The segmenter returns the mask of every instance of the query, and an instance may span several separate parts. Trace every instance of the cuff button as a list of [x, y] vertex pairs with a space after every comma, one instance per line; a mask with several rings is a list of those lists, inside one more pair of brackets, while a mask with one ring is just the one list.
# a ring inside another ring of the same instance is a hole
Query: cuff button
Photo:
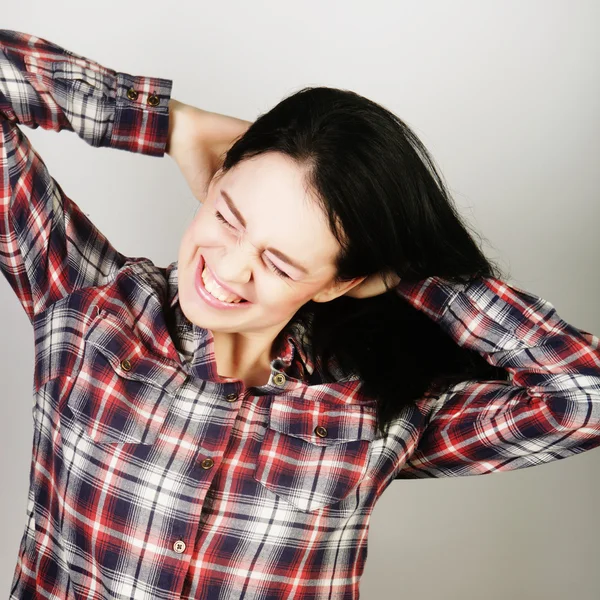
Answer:
[[155, 106], [159, 105], [160, 101], [159, 97], [154, 94], [153, 94], [148, 97], [148, 104], [152, 106]]
[[129, 88], [127, 91], [127, 98], [133, 101], [138, 99], [138, 92], [132, 88]]

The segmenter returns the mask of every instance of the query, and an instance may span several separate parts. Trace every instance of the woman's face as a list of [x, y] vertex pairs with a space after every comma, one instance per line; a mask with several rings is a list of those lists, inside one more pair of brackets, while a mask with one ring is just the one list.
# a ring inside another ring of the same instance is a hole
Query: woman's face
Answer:
[[[344, 282], [341, 286], [334, 286], [334, 259], [339, 249], [339, 244], [329, 229], [325, 215], [306, 189], [303, 168], [281, 153], [268, 153], [242, 162], [227, 173], [211, 181], [206, 198], [183, 236], [180, 247], [178, 268], [180, 305], [187, 319], [201, 327], [224, 332], [270, 332], [274, 337], [308, 300], [327, 301], [341, 295], [361, 281]], [[234, 306], [212, 306], [197, 288], [201, 264], [205, 265], [217, 281], [249, 301]]]

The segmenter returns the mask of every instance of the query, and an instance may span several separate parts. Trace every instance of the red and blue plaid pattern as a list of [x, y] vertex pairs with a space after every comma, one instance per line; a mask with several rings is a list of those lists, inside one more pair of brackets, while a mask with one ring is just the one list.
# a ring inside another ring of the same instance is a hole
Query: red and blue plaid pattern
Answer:
[[35, 346], [33, 451], [26, 521], [10, 597], [95, 600], [288, 599], [357, 599], [366, 558], [369, 517], [379, 497], [394, 479], [486, 474], [548, 463], [600, 446], [600, 339], [563, 321], [549, 302], [496, 279], [484, 279], [467, 286], [454, 286], [436, 277], [397, 285], [398, 294], [438, 323], [459, 345], [479, 351], [488, 362], [509, 370], [511, 381], [465, 381], [438, 397], [425, 397], [403, 411], [384, 438], [375, 431], [375, 401], [365, 396], [358, 376], [341, 374], [335, 383], [327, 383], [298, 322], [291, 322], [267, 384], [245, 389], [241, 381], [217, 375], [212, 334], [186, 320], [177, 301], [177, 262], [161, 269], [145, 258], [128, 258], [114, 249], [52, 177], [19, 125], [73, 131], [89, 144], [163, 157], [167, 138], [172, 81], [118, 73], [34, 35], [0, 29], [0, 123], [2, 130], [0, 201], [0, 267], [33, 324]]

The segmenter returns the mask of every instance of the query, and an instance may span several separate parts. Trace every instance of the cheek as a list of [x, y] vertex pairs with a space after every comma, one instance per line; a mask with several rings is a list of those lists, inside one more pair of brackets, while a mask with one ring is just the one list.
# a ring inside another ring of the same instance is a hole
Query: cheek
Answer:
[[182, 239], [182, 244], [189, 248], [193, 247], [217, 245], [224, 243], [220, 235], [219, 228], [212, 224], [208, 215], [202, 213], [200, 208], [199, 213], [195, 217], [186, 230]]
[[[278, 278], [274, 282], [270, 276], [265, 278], [260, 295], [265, 300], [261, 303], [267, 307], [270, 312], [278, 314], [288, 314], [297, 310], [309, 300], [314, 294], [306, 289], [300, 289], [296, 287], [292, 287]], [[270, 280], [267, 283], [266, 279]]]

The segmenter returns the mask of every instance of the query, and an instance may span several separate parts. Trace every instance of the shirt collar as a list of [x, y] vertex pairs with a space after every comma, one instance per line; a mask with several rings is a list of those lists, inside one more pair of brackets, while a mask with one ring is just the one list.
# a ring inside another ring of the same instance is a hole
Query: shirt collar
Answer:
[[[278, 350], [276, 360], [280, 361], [286, 370], [291, 370], [297, 372], [299, 378], [308, 380], [314, 373], [315, 365], [313, 353], [308, 338], [305, 324], [299, 319], [293, 318], [285, 327], [280, 337], [281, 341]], [[168, 293], [168, 305], [170, 310], [179, 310], [178, 273], [178, 264], [176, 260], [167, 267]], [[196, 349], [205, 348], [207, 330], [190, 323], [194, 333], [194, 344]], [[308, 320], [309, 327], [312, 321], [309, 315]]]

